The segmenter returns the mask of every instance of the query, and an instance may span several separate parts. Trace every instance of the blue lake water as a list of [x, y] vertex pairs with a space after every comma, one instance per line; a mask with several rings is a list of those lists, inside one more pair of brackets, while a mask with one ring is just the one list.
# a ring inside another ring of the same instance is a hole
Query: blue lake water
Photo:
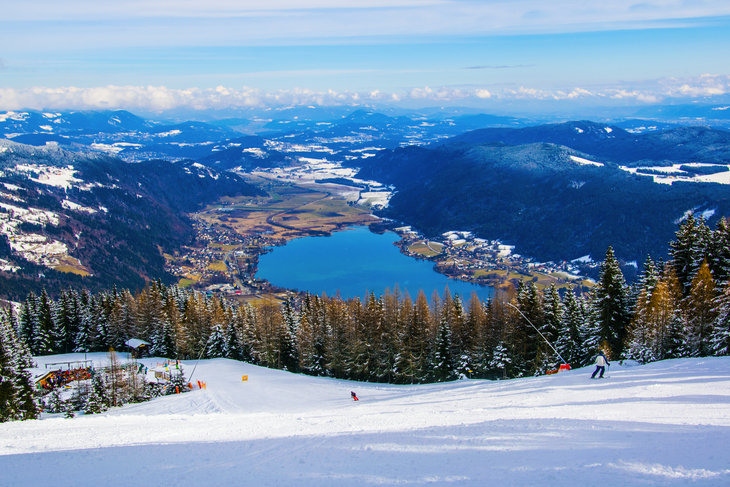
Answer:
[[493, 288], [450, 279], [434, 271], [432, 262], [420, 260], [403, 255], [393, 243], [400, 239], [396, 234], [387, 231], [384, 235], [373, 234], [367, 227], [359, 226], [352, 229], [334, 233], [331, 237], [308, 237], [292, 240], [282, 247], [277, 247], [270, 253], [260, 256], [257, 277], [265, 279], [274, 285], [320, 295], [324, 292], [329, 296], [334, 296], [338, 291], [343, 298], [365, 297], [367, 293], [383, 294], [386, 288], [393, 290], [397, 284], [402, 292], [407, 290], [414, 300], [418, 292], [421, 288], [429, 299], [434, 290], [442, 294], [447, 286], [452, 294], [457, 293], [466, 301], [474, 290], [483, 301], [490, 297]]

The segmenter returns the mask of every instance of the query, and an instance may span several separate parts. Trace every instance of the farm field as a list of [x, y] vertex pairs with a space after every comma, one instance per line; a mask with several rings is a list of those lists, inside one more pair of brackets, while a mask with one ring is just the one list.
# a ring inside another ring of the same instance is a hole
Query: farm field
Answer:
[[365, 208], [347, 205], [347, 199], [326, 186], [309, 183], [306, 188], [291, 183], [257, 177], [249, 177], [251, 183], [256, 184], [269, 193], [269, 198], [260, 198], [253, 200], [249, 197], [237, 199], [233, 198], [224, 198], [220, 204], [212, 205], [195, 215], [210, 225], [215, 225], [232, 230], [242, 235], [252, 235], [265, 234], [268, 238], [288, 240], [302, 236], [327, 234], [347, 225], [366, 225], [379, 220]]

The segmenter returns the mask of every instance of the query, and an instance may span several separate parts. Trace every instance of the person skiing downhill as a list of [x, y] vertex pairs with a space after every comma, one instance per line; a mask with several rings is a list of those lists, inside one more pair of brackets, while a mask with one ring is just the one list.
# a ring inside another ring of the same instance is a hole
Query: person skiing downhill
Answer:
[[603, 351], [600, 351], [597, 357], [595, 362], [596, 368], [591, 377], [593, 379], [595, 379], [597, 373], [600, 371], [599, 379], [604, 377], [606, 365], [610, 365]]
[[358, 401], [359, 400], [354, 391], [351, 391], [351, 396], [354, 401]]

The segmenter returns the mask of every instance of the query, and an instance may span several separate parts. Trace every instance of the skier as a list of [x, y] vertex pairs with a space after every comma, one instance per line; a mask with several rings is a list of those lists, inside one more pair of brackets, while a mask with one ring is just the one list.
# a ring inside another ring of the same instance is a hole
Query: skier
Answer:
[[603, 378], [605, 371], [606, 365], [610, 365], [603, 351], [600, 351], [597, 357], [595, 362], [596, 368], [591, 377], [593, 379], [595, 379], [597, 373], [600, 371], [599, 378]]
[[351, 391], [351, 396], [354, 401], [358, 401], [359, 400], [354, 391]]

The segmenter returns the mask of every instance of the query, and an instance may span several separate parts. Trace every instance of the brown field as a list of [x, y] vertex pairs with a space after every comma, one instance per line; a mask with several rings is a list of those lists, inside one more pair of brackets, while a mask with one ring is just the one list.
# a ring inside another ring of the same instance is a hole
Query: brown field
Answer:
[[215, 261], [217, 262], [212, 262], [208, 265], [208, 269], [214, 271], [224, 272], [227, 271], [227, 267], [224, 262], [220, 261]]
[[595, 284], [588, 280], [575, 280], [568, 282], [564, 279], [558, 279], [557, 277], [542, 273], [536, 272], [519, 272], [503, 270], [479, 270], [474, 273], [474, 277], [484, 277], [494, 283], [494, 285], [504, 285], [508, 282], [515, 284], [521, 279], [527, 282], [534, 281], [538, 288], [542, 290], [549, 287], [553, 281], [558, 289], [566, 288], [572, 285], [591, 287]]
[[426, 257], [432, 257], [440, 254], [433, 251], [424, 243], [417, 243], [410, 246], [408, 249], [410, 252], [417, 253]]
[[260, 198], [253, 200], [249, 197], [222, 199], [220, 204], [211, 205], [204, 210], [197, 213], [197, 217], [212, 225], [225, 225], [242, 235], [265, 234], [270, 238], [287, 240], [313, 233], [330, 233], [347, 225], [364, 225], [377, 221], [366, 208], [350, 207], [344, 198], [333, 193], [324, 185], [311, 186], [318, 189], [304, 188], [288, 183], [260, 178], [251, 181], [269, 193], [269, 198]]
[[83, 266], [79, 260], [71, 256], [65, 256], [59, 259], [59, 265], [53, 268], [57, 271], [67, 273], [71, 273], [85, 277], [90, 275], [90, 272]]

